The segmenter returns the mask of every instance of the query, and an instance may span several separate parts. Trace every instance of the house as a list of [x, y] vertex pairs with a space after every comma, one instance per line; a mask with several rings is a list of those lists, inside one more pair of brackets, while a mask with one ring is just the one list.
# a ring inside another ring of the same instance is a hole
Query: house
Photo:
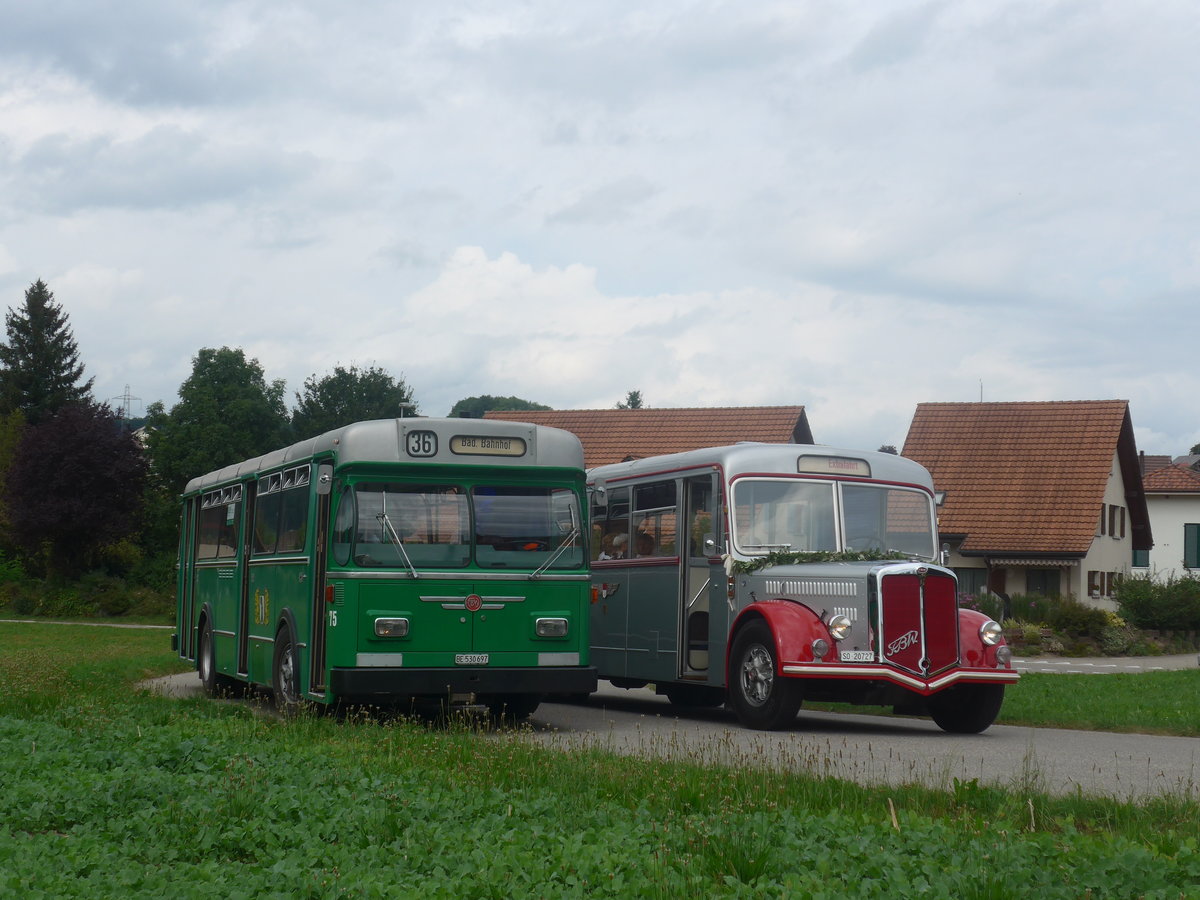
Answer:
[[1188, 574], [1191, 570], [1200, 569], [1200, 464], [1193, 457], [1184, 457], [1174, 463], [1153, 469], [1142, 477], [1149, 514], [1157, 540], [1151, 550], [1135, 555], [1134, 571], [1165, 579]]
[[744, 441], [813, 444], [813, 437], [803, 405], [772, 407], [552, 410], [487, 411], [483, 418], [526, 422], [560, 428], [574, 433], [584, 445], [586, 467], [708, 447], [729, 445]]
[[964, 593], [1069, 595], [1106, 605], [1116, 583], [1132, 567], [1135, 552], [1149, 552], [1153, 539], [1127, 400], [1102, 401], [937, 403], [918, 404], [902, 453], [930, 469], [939, 498], [939, 529]]

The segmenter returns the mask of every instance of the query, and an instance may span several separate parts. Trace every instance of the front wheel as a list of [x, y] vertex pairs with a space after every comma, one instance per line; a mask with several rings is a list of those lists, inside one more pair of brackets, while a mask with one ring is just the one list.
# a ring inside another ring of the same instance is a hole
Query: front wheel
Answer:
[[930, 696], [927, 702], [930, 715], [935, 723], [944, 731], [957, 734], [979, 734], [991, 726], [999, 712], [1003, 701], [1004, 684], [960, 684]]
[[276, 709], [282, 713], [291, 713], [297, 710], [301, 702], [299, 690], [299, 667], [295, 643], [289, 627], [285, 625], [276, 636], [273, 669], [273, 692]]
[[732, 648], [728, 689], [730, 702], [740, 721], [748, 727], [761, 730], [774, 730], [785, 726], [794, 720], [802, 702], [802, 692], [798, 681], [780, 676], [777, 656], [773, 634], [765, 622], [758, 620], [749, 623], [739, 631]]
[[197, 668], [203, 689], [208, 696], [213, 697], [220, 695], [237, 696], [243, 686], [241, 682], [220, 673], [217, 669], [212, 627], [211, 622], [206, 619], [200, 633], [197, 657]]

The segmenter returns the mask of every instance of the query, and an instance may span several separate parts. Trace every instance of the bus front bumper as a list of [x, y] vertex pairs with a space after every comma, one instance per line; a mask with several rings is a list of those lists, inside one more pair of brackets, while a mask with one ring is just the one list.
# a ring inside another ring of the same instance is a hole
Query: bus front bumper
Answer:
[[330, 671], [330, 687], [335, 695], [345, 698], [368, 698], [420, 696], [443, 696], [470, 692], [478, 694], [591, 693], [597, 689], [597, 670], [593, 667], [539, 667], [490, 669], [484, 668], [430, 668], [416, 669], [371, 667], [354, 669], [335, 668]]

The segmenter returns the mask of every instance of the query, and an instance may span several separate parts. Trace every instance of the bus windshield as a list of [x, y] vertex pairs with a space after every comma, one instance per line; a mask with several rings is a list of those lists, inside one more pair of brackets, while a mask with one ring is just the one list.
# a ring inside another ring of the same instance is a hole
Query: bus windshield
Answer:
[[872, 485], [844, 484], [842, 490], [846, 548], [850, 550], [875, 551], [896, 551], [909, 555], [932, 559], [936, 554], [932, 512], [928, 496], [918, 491]]
[[[734, 523], [736, 548], [745, 555], [760, 555], [777, 551], [838, 551], [839, 531], [835, 507], [835, 483], [774, 479], [743, 479], [735, 482], [733, 493], [735, 512]], [[843, 483], [841, 487], [842, 528], [840, 537], [842, 550], [880, 552], [895, 551], [924, 558], [932, 558], [936, 555], [932, 514], [928, 496], [918, 491], [876, 485]]]
[[735, 482], [733, 497], [735, 510], [735, 543], [743, 554], [754, 555], [777, 551], [836, 551], [833, 483], [789, 480], [744, 479]]
[[474, 559], [479, 566], [560, 569], [582, 566], [583, 551], [577, 495], [569, 489], [534, 486], [477, 486], [469, 488], [459, 485], [362, 482], [344, 491], [334, 528], [334, 558], [340, 564], [364, 567], [431, 568], [463, 568]]

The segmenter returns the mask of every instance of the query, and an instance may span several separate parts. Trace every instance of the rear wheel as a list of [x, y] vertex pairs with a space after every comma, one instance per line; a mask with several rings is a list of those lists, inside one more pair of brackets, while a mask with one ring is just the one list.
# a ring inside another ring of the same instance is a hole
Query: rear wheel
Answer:
[[725, 701], [725, 692], [721, 689], [699, 684], [670, 684], [662, 687], [661, 692], [665, 694], [669, 701], [673, 706], [696, 708], [711, 708], [721, 706]]
[[999, 712], [1003, 701], [1004, 685], [980, 684], [961, 684], [942, 691], [929, 697], [927, 702], [930, 715], [936, 724], [946, 732], [960, 734], [975, 734], [983, 732], [993, 723]]
[[297, 710], [301, 702], [299, 687], [299, 668], [295, 643], [289, 626], [284, 625], [276, 636], [273, 669], [273, 690], [275, 707], [282, 713], [290, 713]]
[[484, 701], [487, 706], [492, 717], [498, 720], [514, 723], [523, 721], [529, 717], [540, 705], [542, 698], [540, 694], [500, 694], [486, 697]]
[[763, 730], [773, 730], [783, 727], [793, 721], [802, 703], [802, 691], [797, 680], [780, 677], [774, 638], [769, 626], [760, 619], [749, 623], [738, 632], [732, 647], [728, 691], [731, 704], [740, 721], [748, 727]]

